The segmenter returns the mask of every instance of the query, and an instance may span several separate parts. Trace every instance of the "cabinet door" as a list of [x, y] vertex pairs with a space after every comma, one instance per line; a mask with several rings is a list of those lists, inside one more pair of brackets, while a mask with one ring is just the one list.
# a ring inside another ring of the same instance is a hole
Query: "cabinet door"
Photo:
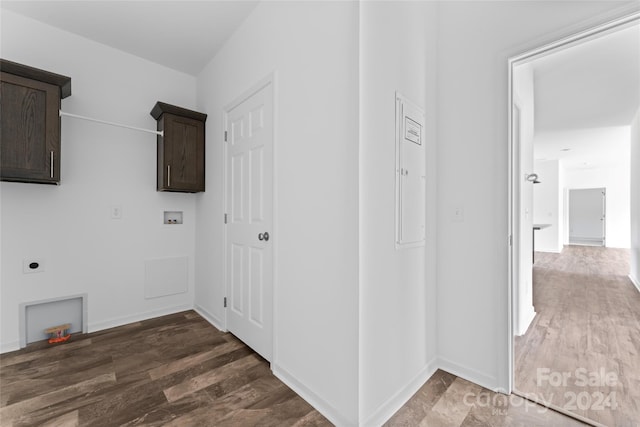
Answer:
[[60, 126], [59, 111], [60, 105], [59, 88], [54, 85], [2, 72], [0, 93], [1, 123], [0, 141], [1, 151], [1, 180], [12, 181], [54, 183], [59, 182], [60, 158]]
[[204, 123], [193, 119], [165, 113], [164, 118], [164, 179], [165, 189], [169, 191], [176, 191], [195, 192], [204, 191]]

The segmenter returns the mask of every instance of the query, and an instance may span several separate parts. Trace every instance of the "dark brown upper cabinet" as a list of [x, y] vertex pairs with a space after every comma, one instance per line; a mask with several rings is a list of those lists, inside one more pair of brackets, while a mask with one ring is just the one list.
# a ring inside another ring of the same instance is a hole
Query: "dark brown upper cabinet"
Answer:
[[71, 95], [71, 78], [2, 59], [0, 59], [0, 109], [1, 113], [0, 150], [0, 179], [4, 181], [56, 184], [60, 182], [60, 121], [59, 112], [61, 105], [61, 99]]
[[192, 193], [205, 191], [205, 122], [208, 115], [161, 102], [157, 102], [150, 113], [157, 121], [157, 129], [163, 132], [163, 136], [157, 135], [157, 191], [186, 192]]

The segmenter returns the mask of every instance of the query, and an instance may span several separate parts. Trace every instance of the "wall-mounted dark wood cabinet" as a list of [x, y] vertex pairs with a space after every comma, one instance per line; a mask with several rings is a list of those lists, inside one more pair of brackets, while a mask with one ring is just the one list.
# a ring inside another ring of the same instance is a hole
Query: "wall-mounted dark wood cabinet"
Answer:
[[59, 112], [62, 99], [71, 95], [71, 78], [2, 59], [0, 59], [0, 109], [1, 113], [0, 150], [0, 180], [7, 181], [56, 184], [60, 182], [60, 121]]
[[192, 193], [205, 191], [205, 122], [208, 115], [161, 102], [157, 102], [150, 113], [157, 121], [157, 129], [163, 132], [163, 136], [157, 136], [157, 191], [188, 192]]

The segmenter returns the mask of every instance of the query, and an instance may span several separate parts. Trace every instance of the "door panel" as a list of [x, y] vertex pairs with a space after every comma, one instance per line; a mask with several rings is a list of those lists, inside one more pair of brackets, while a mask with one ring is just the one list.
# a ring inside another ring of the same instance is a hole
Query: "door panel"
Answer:
[[244, 176], [244, 163], [245, 153], [242, 152], [234, 154], [231, 159], [231, 190], [230, 194], [232, 202], [230, 202], [232, 223], [240, 223], [244, 222], [244, 191], [245, 187], [243, 182]]
[[263, 300], [264, 269], [263, 258], [263, 251], [258, 248], [251, 248], [251, 274], [250, 279], [251, 287], [250, 291], [251, 299], [251, 314], [250, 318], [257, 325], [262, 326], [263, 322], [263, 307], [265, 303]]
[[244, 249], [241, 245], [235, 244], [231, 244], [231, 279], [230, 277], [231, 285], [231, 308], [241, 316], [243, 313], [243, 297], [244, 293], [243, 286], [243, 278], [244, 268], [243, 263], [244, 259], [243, 255]]
[[[272, 84], [268, 84], [226, 112], [227, 136], [226, 170], [228, 222], [226, 240], [228, 293], [231, 308], [227, 313], [227, 329], [268, 360], [272, 359], [272, 345], [273, 231], [273, 100]], [[270, 239], [265, 238], [267, 232]]]
[[165, 147], [166, 164], [171, 166], [170, 181], [166, 185], [173, 190], [185, 190], [189, 191], [198, 189], [202, 191], [204, 187], [204, 143], [204, 122], [185, 117], [164, 113], [164, 130], [166, 138]]
[[60, 119], [58, 113], [60, 106], [60, 88], [55, 85], [3, 72], [0, 84], [0, 116], [2, 124], [0, 128], [0, 174], [4, 180], [13, 181], [52, 183], [59, 182], [60, 156]]
[[264, 222], [264, 189], [263, 185], [264, 179], [264, 147], [259, 147], [251, 150], [250, 158], [251, 164], [251, 198], [251, 221], [254, 223]]

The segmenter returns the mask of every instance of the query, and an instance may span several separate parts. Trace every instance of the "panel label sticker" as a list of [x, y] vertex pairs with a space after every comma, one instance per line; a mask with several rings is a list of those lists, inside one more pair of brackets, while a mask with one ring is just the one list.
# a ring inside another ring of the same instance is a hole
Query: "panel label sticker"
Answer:
[[422, 126], [418, 123], [407, 116], [405, 116], [405, 139], [417, 144], [421, 146], [421, 132]]

